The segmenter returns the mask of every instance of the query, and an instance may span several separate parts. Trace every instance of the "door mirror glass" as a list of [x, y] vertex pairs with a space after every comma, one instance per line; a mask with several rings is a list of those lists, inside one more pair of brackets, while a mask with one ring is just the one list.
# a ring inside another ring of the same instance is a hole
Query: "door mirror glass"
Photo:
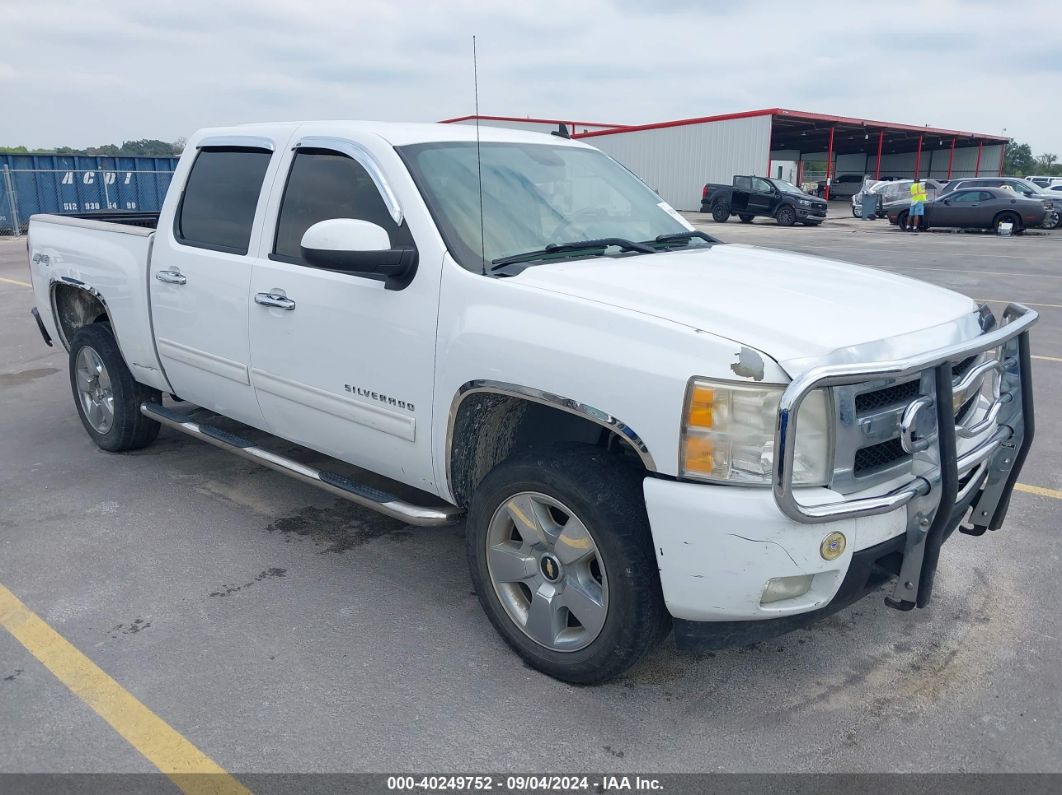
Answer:
[[301, 253], [305, 261], [316, 267], [384, 279], [387, 289], [400, 289], [408, 285], [416, 271], [417, 251], [412, 245], [392, 248], [388, 232], [379, 225], [366, 221], [348, 218], [337, 218], [317, 222], [306, 229], [301, 241]]

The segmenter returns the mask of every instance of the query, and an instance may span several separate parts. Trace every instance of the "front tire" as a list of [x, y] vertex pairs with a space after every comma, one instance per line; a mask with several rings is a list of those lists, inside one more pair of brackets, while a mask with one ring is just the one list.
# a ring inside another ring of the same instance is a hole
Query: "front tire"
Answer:
[[664, 604], [641, 485], [644, 474], [616, 454], [594, 447], [568, 445], [520, 454], [500, 464], [485, 477], [473, 496], [466, 527], [468, 560], [477, 595], [486, 614], [503, 639], [527, 664], [554, 678], [576, 684], [597, 684], [611, 679], [635, 664], [667, 631], [670, 620]]
[[750, 214], [739, 214], [739, 219], [741, 223], [748, 224], [752, 223], [754, 219], [754, 215]]
[[80, 328], [71, 339], [69, 357], [69, 376], [77, 411], [84, 427], [97, 446], [112, 453], [143, 448], [155, 440], [161, 427], [159, 423], [142, 415], [139, 408], [142, 402], [160, 402], [161, 396], [159, 391], [136, 382], [125, 363], [109, 325], [105, 323], [97, 323]]
[[792, 226], [796, 223], [797, 217], [796, 211], [792, 207], [784, 206], [777, 211], [776, 218], [778, 224], [782, 226]]

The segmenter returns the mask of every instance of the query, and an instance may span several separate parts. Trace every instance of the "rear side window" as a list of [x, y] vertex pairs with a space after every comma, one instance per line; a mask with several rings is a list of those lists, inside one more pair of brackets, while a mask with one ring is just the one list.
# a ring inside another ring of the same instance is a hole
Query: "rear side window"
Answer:
[[388, 234], [392, 248], [414, 244], [405, 223], [400, 227], [394, 222], [374, 182], [361, 164], [346, 155], [330, 150], [304, 149], [295, 154], [279, 211], [273, 256], [278, 259], [301, 263], [301, 240], [306, 230], [316, 222], [339, 218], [347, 218], [367, 221], [382, 227]]
[[201, 149], [195, 160], [188, 178], [175, 224], [175, 237], [185, 245], [244, 255], [248, 250], [252, 226], [264, 178], [272, 152], [260, 149]]

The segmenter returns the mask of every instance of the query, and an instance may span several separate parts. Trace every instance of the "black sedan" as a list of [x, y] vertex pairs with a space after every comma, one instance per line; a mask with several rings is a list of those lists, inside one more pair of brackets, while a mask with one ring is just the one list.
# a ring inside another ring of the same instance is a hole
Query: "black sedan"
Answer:
[[[924, 229], [935, 227], [977, 228], [998, 230], [1000, 224], [1011, 223], [1014, 232], [1020, 232], [1029, 227], [1039, 226], [1045, 217], [1045, 208], [1041, 201], [1023, 197], [1009, 190], [998, 188], [978, 188], [958, 190], [925, 203], [925, 215], [921, 224]], [[893, 203], [886, 208], [889, 221], [903, 229], [908, 228], [909, 201]]]

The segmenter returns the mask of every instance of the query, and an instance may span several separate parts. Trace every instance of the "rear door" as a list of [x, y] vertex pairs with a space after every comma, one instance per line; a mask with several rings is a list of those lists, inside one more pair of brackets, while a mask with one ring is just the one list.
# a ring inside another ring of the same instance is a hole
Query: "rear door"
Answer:
[[171, 385], [180, 397], [251, 425], [261, 425], [261, 414], [249, 378], [248, 313], [247, 299], [253, 259], [248, 255], [251, 240], [256, 238], [265, 202], [263, 188], [273, 170], [274, 141], [263, 138], [231, 138], [202, 140], [182, 187], [171, 228], [157, 230], [151, 262], [149, 280], [152, 315], [159, 357]]

